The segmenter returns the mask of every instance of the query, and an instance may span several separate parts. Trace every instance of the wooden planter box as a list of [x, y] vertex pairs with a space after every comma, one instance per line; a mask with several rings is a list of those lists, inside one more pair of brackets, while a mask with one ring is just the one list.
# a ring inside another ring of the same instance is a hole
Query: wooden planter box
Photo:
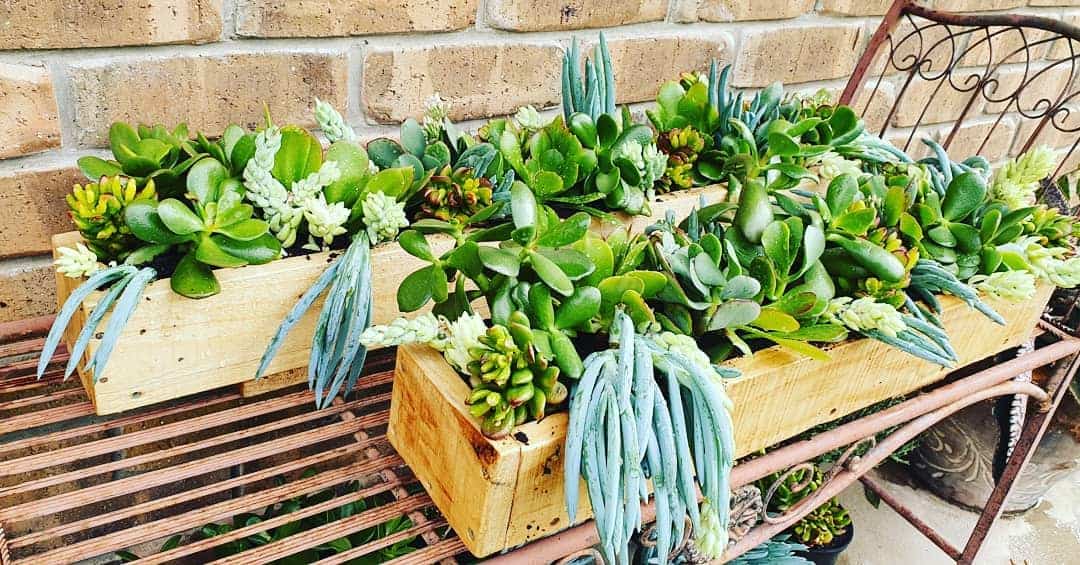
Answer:
[[[206, 299], [194, 300], [173, 293], [166, 278], [154, 282], [145, 290], [143, 299], [126, 326], [102, 376], [94, 384], [92, 375], [80, 367], [79, 374], [98, 415], [111, 414], [239, 383], [247, 397], [306, 381], [311, 337], [323, 301], [317, 301], [289, 335], [263, 379], [252, 380], [265, 348], [292, 306], [325, 269], [331, 258], [328, 252], [282, 259], [263, 265], [215, 271], [223, 291]], [[401, 281], [424, 263], [406, 253], [397, 243], [386, 243], [373, 249], [373, 324], [387, 324], [403, 314], [397, 310], [396, 293]], [[713, 203], [724, 194], [724, 188], [717, 186], [665, 195], [653, 205], [653, 215], [627, 221], [639, 231], [673, 210], [679, 218], [686, 215], [704, 195]], [[99, 295], [86, 300], [73, 319], [64, 337], [69, 347], [73, 345]], [[82, 281], [57, 274], [57, 294], [60, 305]], [[81, 238], [75, 231], [54, 236], [53, 248], [72, 246]], [[447, 236], [428, 236], [436, 256], [451, 248], [452, 240]], [[95, 339], [90, 342], [83, 364], [95, 352], [100, 342]], [[610, 225], [597, 225], [598, 230], [610, 229]]]
[[[562, 451], [567, 423], [566, 412], [551, 415], [540, 422], [520, 425], [512, 435], [499, 441], [485, 438], [464, 404], [470, 387], [435, 350], [424, 346], [399, 347], [387, 436], [471, 552], [479, 558], [559, 531], [571, 525], [564, 508]], [[729, 361], [743, 376], [727, 382], [727, 390], [735, 405], [734, 421], [739, 458], [885, 399], [912, 392], [944, 378], [950, 371], [869, 339], [853, 339], [828, 349], [832, 360], [821, 362], [797, 356], [776, 347], [757, 352], [753, 357]], [[943, 322], [960, 357], [959, 367], [1018, 345], [1030, 337], [1053, 289], [1042, 285], [1035, 298], [1021, 305], [995, 301], [991, 304], [1008, 322], [1006, 326], [999, 326], [953, 297], [942, 297]], [[590, 517], [586, 502], [577, 519], [582, 522]], [[587, 501], [583, 482], [580, 500]]]

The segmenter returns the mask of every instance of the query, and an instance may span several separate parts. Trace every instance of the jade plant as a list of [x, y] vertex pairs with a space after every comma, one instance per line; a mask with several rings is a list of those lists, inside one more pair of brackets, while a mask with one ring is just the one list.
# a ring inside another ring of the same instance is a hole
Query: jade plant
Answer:
[[189, 168], [206, 155], [196, 150], [191, 142], [187, 125], [181, 124], [170, 131], [161, 125], [149, 126], [140, 124], [137, 128], [125, 122], [114, 122], [110, 128], [108, 138], [113, 159], [107, 160], [94, 156], [85, 156], [78, 160], [79, 169], [91, 180], [103, 177], [123, 176], [134, 179], [140, 188], [153, 180], [159, 192], [162, 196], [175, 196], [184, 188], [183, 178]]

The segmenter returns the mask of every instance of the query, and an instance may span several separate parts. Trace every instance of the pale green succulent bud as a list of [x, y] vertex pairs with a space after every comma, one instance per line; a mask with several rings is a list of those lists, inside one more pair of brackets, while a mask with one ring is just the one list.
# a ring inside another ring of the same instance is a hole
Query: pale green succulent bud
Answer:
[[526, 131], [536, 131], [543, 127], [543, 121], [537, 109], [530, 105], [519, 107], [513, 118], [519, 127]]
[[60, 247], [57, 251], [60, 256], [54, 262], [57, 271], [68, 277], [77, 279], [90, 276], [104, 267], [98, 262], [97, 255], [79, 241], [74, 248], [68, 247]]
[[1016, 209], [1034, 204], [1039, 183], [1053, 172], [1057, 163], [1057, 154], [1047, 146], [1039, 146], [1031, 149], [1022, 155], [1006, 162], [995, 174], [991, 183], [990, 192], [993, 198], [1003, 202], [1012, 209]]
[[478, 348], [485, 348], [480, 339], [487, 332], [487, 327], [480, 315], [464, 313], [456, 320], [450, 323], [447, 332], [449, 336], [442, 348], [445, 359], [460, 372], [468, 372], [468, 363], [474, 359], [469, 351]]
[[272, 174], [275, 156], [280, 147], [282, 137], [278, 127], [271, 126], [255, 135], [255, 151], [252, 157], [247, 163], [243, 172], [244, 185], [246, 189], [245, 198], [261, 211], [262, 217], [268, 222], [271, 231], [284, 247], [290, 247], [295, 241], [296, 229], [303, 217], [302, 211], [291, 200], [289, 191]]
[[315, 112], [316, 121], [329, 142], [333, 143], [341, 140], [350, 142], [355, 141], [357, 137], [354, 131], [345, 121], [341, 114], [329, 104], [317, 98], [316, 97]]
[[341, 173], [336, 161], [324, 161], [317, 171], [311, 173], [305, 178], [293, 183], [291, 190], [293, 200], [299, 202], [303, 205], [310, 199], [315, 198], [323, 189], [339, 179]]
[[1065, 258], [1069, 253], [1069, 249], [1062, 247], [1044, 247], [1038, 236], [1028, 236], [1017, 241], [999, 246], [998, 250], [1015, 253], [1021, 257], [1035, 276], [1062, 288], [1069, 288], [1080, 285], [1080, 261], [1077, 257]]
[[368, 347], [385, 346], [395, 346], [412, 343], [423, 344], [431, 344], [445, 338], [441, 330], [440, 322], [432, 313], [427, 313], [412, 319], [400, 317], [392, 321], [389, 325], [373, 326], [364, 331], [360, 339], [362, 344]]
[[976, 275], [969, 280], [969, 284], [981, 292], [989, 296], [1014, 302], [1023, 302], [1031, 299], [1036, 292], [1035, 277], [1032, 273], [1020, 270], [998, 271], [989, 275]]
[[822, 183], [827, 183], [836, 177], [845, 174], [850, 174], [857, 177], [863, 173], [859, 162], [846, 159], [833, 151], [829, 151], [817, 158], [818, 170], [818, 177]]
[[707, 374], [711, 374], [714, 370], [709, 358], [707, 354], [702, 351], [693, 337], [666, 331], [660, 333], [655, 336], [654, 340], [668, 350], [678, 353], [682, 355], [696, 366], [702, 369]]
[[370, 241], [374, 244], [380, 241], [391, 241], [395, 239], [399, 231], [409, 225], [403, 202], [399, 202], [394, 198], [380, 192], [371, 192], [365, 198], [361, 206], [363, 214], [362, 218], [367, 230]]
[[422, 128], [428, 143], [433, 143], [441, 139], [443, 130], [443, 123], [450, 116], [445, 102], [437, 92], [425, 100], [425, 112], [422, 121]]
[[864, 331], [877, 330], [888, 336], [893, 337], [907, 329], [902, 316], [894, 307], [886, 303], [875, 301], [873, 297], [866, 296], [853, 301], [851, 297], [839, 297], [831, 300], [825, 312], [826, 318], [835, 323], [844, 325], [855, 331]]
[[344, 225], [349, 220], [350, 210], [341, 202], [328, 204], [323, 193], [319, 192], [317, 197], [309, 199], [305, 202], [304, 216], [308, 223], [308, 230], [311, 238], [305, 248], [318, 250], [320, 247], [315, 238], [322, 239], [322, 248], [327, 248], [332, 244], [334, 237], [346, 233]]
[[710, 559], [720, 559], [728, 543], [728, 530], [727, 525], [723, 524], [711, 503], [707, 499], [700, 505], [700, 528], [696, 533], [694, 543], [697, 550]]

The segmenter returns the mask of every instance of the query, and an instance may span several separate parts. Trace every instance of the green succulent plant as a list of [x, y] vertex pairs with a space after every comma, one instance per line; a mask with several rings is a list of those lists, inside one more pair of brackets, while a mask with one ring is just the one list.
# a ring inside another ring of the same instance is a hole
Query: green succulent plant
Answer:
[[654, 197], [654, 187], [666, 168], [666, 156], [660, 152], [654, 142], [652, 130], [645, 125], [633, 123], [628, 109], [624, 108], [621, 119], [613, 114], [601, 114], [595, 119], [584, 113], [571, 114], [569, 128], [584, 147], [593, 152], [596, 162], [595, 168], [585, 179], [583, 194], [589, 196], [602, 197], [607, 208], [613, 210], [623, 210], [632, 214], [648, 213], [648, 202]]
[[700, 154], [712, 145], [712, 137], [704, 135], [690, 125], [680, 128], [673, 128], [658, 134], [657, 139], [657, 148], [667, 156], [666, 170], [655, 186], [657, 192], [662, 193], [704, 185], [709, 182], [701, 174], [696, 172], [696, 165]]
[[197, 163], [187, 175], [186, 182], [190, 204], [172, 197], [159, 202], [147, 199], [132, 202], [125, 210], [125, 221], [135, 236], [149, 244], [145, 253], [156, 255], [173, 246], [184, 246], [184, 253], [171, 278], [172, 289], [179, 294], [193, 298], [212, 296], [220, 291], [220, 286], [212, 271], [213, 266], [223, 268], [266, 263], [280, 257], [281, 245], [269, 231], [266, 221], [253, 219], [253, 207], [243, 202], [243, 187], [239, 179], [230, 176], [227, 167], [210, 157]]
[[84, 185], [75, 184], [71, 193], [66, 198], [70, 217], [88, 246], [100, 260], [105, 262], [123, 260], [140, 245], [140, 241], [132, 233], [124, 219], [126, 206], [137, 200], [155, 200], [157, 197], [153, 180], [148, 180], [141, 190], [137, 188], [135, 180], [114, 176], [102, 178], [97, 182]]
[[[798, 540], [806, 545], [818, 547], [827, 545], [837, 536], [844, 534], [851, 523], [849, 515], [836, 499], [832, 498], [799, 521], [791, 530]], [[781, 513], [795, 506], [818, 490], [824, 484], [824, 476], [822, 471], [816, 467], [811, 469], [799, 469], [792, 472], [785, 477], [777, 473], [760, 480], [757, 485], [764, 492], [783, 478], [777, 486], [773, 497], [769, 502], [767, 511]]]
[[451, 222], [461, 223], [493, 204], [493, 188], [490, 180], [482, 176], [475, 176], [472, 169], [462, 167], [452, 170], [449, 164], [430, 178], [427, 184], [420, 192], [420, 216]]
[[566, 386], [558, 381], [559, 369], [535, 347], [528, 317], [522, 311], [511, 314], [508, 326], [494, 325], [479, 340], [482, 346], [469, 351], [471, 359], [468, 366], [472, 388], [467, 403], [473, 416], [483, 419], [482, 430], [485, 435], [492, 438], [504, 437], [516, 426], [530, 420], [542, 420], [549, 405], [558, 406], [566, 400], [568, 393]]
[[[560, 202], [559, 198], [568, 194], [596, 168], [596, 153], [585, 147], [571, 131], [561, 117], [557, 117], [527, 139], [522, 139], [516, 128], [493, 126], [487, 135], [498, 135], [497, 142], [500, 155], [507, 165], [514, 170], [517, 179], [525, 183], [541, 202]], [[586, 203], [603, 196], [585, 199]], [[574, 203], [575, 199], [567, 199], [566, 203]]]
[[428, 171], [440, 170], [451, 163], [451, 151], [449, 146], [441, 140], [429, 143], [423, 127], [413, 118], [404, 121], [400, 127], [399, 142], [389, 138], [377, 138], [367, 144], [367, 153], [371, 160], [381, 169], [401, 167], [412, 167], [414, 171], [414, 178], [423, 178]]
[[570, 49], [565, 53], [562, 61], [561, 82], [563, 117], [566, 122], [570, 122], [573, 113], [582, 113], [588, 116], [595, 122], [601, 114], [615, 115], [616, 109], [616, 98], [613, 66], [604, 34], [600, 32], [598, 44], [594, 48], [593, 58], [585, 60], [585, 76], [581, 77], [581, 67], [580, 52], [576, 38], [572, 40]]
[[108, 137], [113, 159], [107, 160], [94, 156], [84, 156], [78, 160], [78, 167], [88, 179], [120, 175], [134, 179], [141, 188], [152, 178], [161, 197], [176, 197], [184, 188], [184, 176], [191, 167], [206, 155], [197, 150], [190, 141], [186, 124], [180, 124], [170, 131], [161, 125], [149, 126], [141, 124], [136, 128], [124, 122], [114, 122], [110, 128]]

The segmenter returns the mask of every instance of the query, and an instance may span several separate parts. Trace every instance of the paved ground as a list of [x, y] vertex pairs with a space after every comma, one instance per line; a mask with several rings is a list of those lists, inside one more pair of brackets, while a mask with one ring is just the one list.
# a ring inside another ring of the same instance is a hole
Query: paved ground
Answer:
[[[1080, 564], [1080, 473], [1076, 473], [1055, 486], [1040, 505], [1024, 514], [1000, 520], [991, 532], [976, 561], [980, 565], [1016, 564], [1039, 565], [1059, 565]], [[877, 510], [866, 501], [861, 485], [857, 484], [840, 495], [841, 501], [849, 510], [857, 529], [853, 543], [839, 560], [839, 565], [944, 565], [953, 563], [905, 521], [883, 503]], [[944, 502], [928, 491], [907, 485], [887, 482], [888, 489], [902, 499], [925, 520], [939, 529], [943, 536], [961, 548], [977, 518], [976, 514]]]

